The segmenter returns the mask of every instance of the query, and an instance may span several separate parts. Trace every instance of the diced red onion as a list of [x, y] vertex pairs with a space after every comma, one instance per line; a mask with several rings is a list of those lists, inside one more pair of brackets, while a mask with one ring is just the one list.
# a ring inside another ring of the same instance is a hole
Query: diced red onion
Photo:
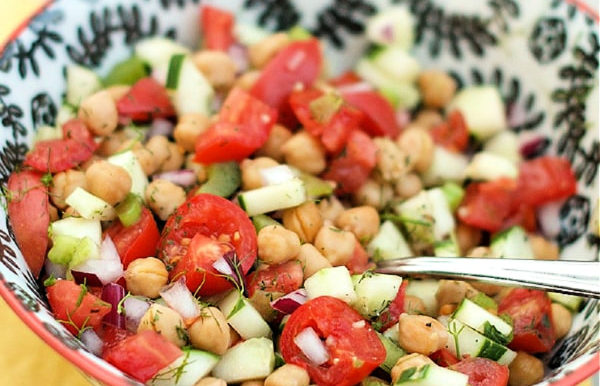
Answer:
[[103, 321], [108, 324], [112, 325], [120, 329], [124, 329], [126, 327], [126, 323], [125, 316], [120, 314], [118, 311], [118, 306], [121, 301], [125, 296], [125, 289], [118, 284], [113, 283], [109, 283], [102, 288], [101, 299], [111, 304], [111, 309], [109, 313], [104, 316]]
[[49, 277], [51, 274], [54, 278], [58, 279], [62, 279], [66, 278], [66, 274], [67, 268], [65, 265], [59, 264], [54, 263], [48, 259], [47, 258], [44, 264], [45, 266], [45, 270]]
[[[84, 274], [94, 274], [102, 286], [115, 281], [123, 275], [123, 266], [116, 248], [112, 240], [109, 236], [106, 236], [100, 247], [100, 259], [88, 259], [76, 267], [74, 267], [72, 272], [77, 281], [76, 275], [81, 276], [79, 273]], [[93, 284], [88, 281], [88, 285], [95, 285]], [[93, 277], [89, 277], [89, 279], [93, 279]]]
[[527, 159], [540, 155], [543, 150], [547, 147], [548, 143], [548, 139], [542, 136], [538, 136], [526, 141], [520, 146], [520, 152], [523, 157]]
[[299, 289], [287, 294], [280, 298], [274, 300], [270, 302], [272, 308], [284, 314], [291, 314], [299, 307], [307, 301], [307, 293], [305, 289]]
[[521, 105], [516, 103], [511, 103], [507, 108], [507, 123], [509, 127], [516, 127], [520, 125], [525, 122], [526, 118], [526, 113], [525, 109]]
[[221, 257], [212, 264], [212, 267], [217, 271], [222, 274], [231, 276], [235, 274], [230, 265], [224, 257]]
[[234, 249], [228, 251], [219, 259], [214, 262], [212, 266], [218, 272], [226, 276], [238, 286], [238, 288], [243, 288], [245, 293], [247, 289], [246, 279], [244, 275], [239, 273], [236, 269], [236, 265], [238, 261], [237, 256]]
[[230, 57], [236, 65], [236, 73], [240, 74], [246, 71], [249, 67], [249, 63], [247, 49], [243, 46], [239, 44], [235, 43], [228, 48], [228, 53]]
[[187, 169], [178, 170], [165, 172], [153, 175], [152, 180], [161, 179], [166, 180], [183, 187], [187, 187], [195, 184], [197, 180], [196, 174], [193, 170]]
[[392, 43], [394, 40], [394, 26], [390, 24], [388, 24], [383, 26], [380, 30], [381, 36], [385, 42]]
[[559, 214], [565, 200], [561, 200], [544, 205], [537, 210], [537, 216], [541, 231], [546, 237], [553, 238], [557, 236], [560, 232], [560, 227]]
[[90, 352], [95, 355], [100, 356], [102, 352], [103, 344], [101, 339], [96, 333], [93, 329], [86, 329], [81, 333], [80, 339], [87, 349]]
[[287, 62], [287, 66], [286, 66], [289, 71], [294, 71], [298, 69], [307, 54], [303, 51], [296, 51], [293, 55]]
[[165, 119], [158, 118], [153, 120], [151, 126], [147, 133], [147, 138], [151, 138], [151, 137], [160, 135], [164, 136], [168, 136], [172, 133], [174, 128], [174, 124], [170, 121]]
[[346, 85], [344, 85], [338, 88], [338, 92], [342, 94], [350, 94], [354, 93], [371, 91], [373, 90], [373, 86], [367, 82], [357, 82], [359, 83], [354, 83]]
[[224, 101], [224, 97], [223, 95], [219, 93], [215, 93], [215, 94], [212, 100], [212, 104], [211, 107], [212, 111], [217, 112], [219, 112]]
[[123, 302], [123, 306], [126, 322], [127, 329], [131, 331], [136, 331], [141, 319], [149, 308], [151, 304], [150, 300], [131, 296], [126, 298]]
[[402, 129], [409, 125], [411, 119], [410, 112], [403, 108], [401, 108], [396, 111], [396, 121], [399, 128]]
[[83, 272], [75, 270], [71, 270], [71, 273], [75, 282], [78, 284], [84, 284], [88, 286], [96, 287], [100, 287], [103, 285], [101, 281], [96, 274], [88, 272]]
[[200, 315], [200, 310], [197, 301], [189, 290], [186, 285], [185, 278], [182, 278], [162, 288], [160, 292], [161, 297], [164, 299], [168, 306], [179, 313], [183, 318], [186, 321], [192, 320], [196, 318]]
[[296, 345], [309, 360], [313, 364], [317, 366], [324, 364], [329, 360], [329, 354], [326, 347], [317, 334], [311, 327], [307, 327], [300, 332], [293, 340]]
[[260, 168], [260, 172], [262, 179], [264, 185], [274, 185], [283, 183], [289, 181], [295, 177], [295, 173], [291, 170], [289, 166], [285, 165], [277, 165], [277, 166], [261, 169]]

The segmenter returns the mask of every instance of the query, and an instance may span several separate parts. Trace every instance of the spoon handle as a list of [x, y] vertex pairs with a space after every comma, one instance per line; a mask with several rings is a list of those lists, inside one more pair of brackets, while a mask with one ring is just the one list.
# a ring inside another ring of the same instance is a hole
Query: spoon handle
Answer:
[[423, 275], [463, 280], [478, 280], [501, 285], [516, 285], [524, 287], [587, 297], [600, 298], [600, 262], [565, 261], [561, 260], [553, 261], [522, 259], [505, 259], [446, 257], [417, 257], [386, 260], [378, 263], [377, 272], [407, 276]]

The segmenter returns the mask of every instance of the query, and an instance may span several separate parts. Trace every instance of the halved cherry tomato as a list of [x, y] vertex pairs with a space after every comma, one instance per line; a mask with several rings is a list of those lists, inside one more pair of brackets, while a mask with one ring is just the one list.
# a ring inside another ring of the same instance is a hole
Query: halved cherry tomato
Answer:
[[349, 262], [345, 265], [352, 274], [361, 274], [369, 269], [373, 266], [373, 263], [369, 263], [368, 254], [357, 239], [353, 254]]
[[383, 331], [389, 328], [398, 322], [400, 314], [405, 313], [405, 306], [406, 288], [408, 284], [408, 280], [403, 280], [401, 285], [398, 290], [396, 296], [385, 311], [378, 316], [376, 324], [380, 326], [380, 331]]
[[12, 172], [9, 178], [7, 188], [9, 192], [7, 209], [9, 218], [18, 246], [34, 277], [38, 277], [45, 260], [46, 252], [48, 245], [49, 205], [47, 189], [41, 180], [43, 174], [31, 171]]
[[[256, 259], [257, 247], [256, 232], [252, 223], [245, 212], [235, 204], [221, 197], [209, 194], [198, 194], [185, 202], [170, 216], [165, 225], [159, 245], [159, 257], [169, 264], [175, 264], [175, 268], [171, 272], [171, 277], [185, 275], [188, 288], [193, 292], [197, 291], [202, 295], [211, 295], [231, 288], [231, 284], [218, 273], [211, 265], [219, 258], [213, 253], [203, 255], [201, 249], [196, 253], [190, 245], [195, 236], [199, 234], [220, 242], [228, 242], [234, 247], [241, 266], [240, 272], [245, 275], [250, 269]], [[198, 243], [203, 240], [196, 239]]]
[[513, 197], [516, 187], [516, 181], [506, 178], [502, 178], [494, 181], [478, 183], [471, 183], [467, 188], [463, 199], [457, 212], [459, 219], [465, 223], [471, 226], [493, 232], [502, 229], [504, 221], [509, 215], [513, 207]]
[[477, 357], [464, 359], [457, 363], [450, 366], [451, 369], [462, 373], [468, 375], [469, 379], [468, 382], [470, 386], [505, 386], [508, 384], [509, 372], [508, 367], [499, 364], [493, 360]]
[[201, 9], [201, 27], [203, 47], [209, 50], [214, 50], [227, 51], [234, 41], [233, 31], [234, 17], [232, 13], [209, 5], [204, 5]]
[[444, 367], [448, 367], [457, 364], [459, 361], [455, 355], [446, 348], [442, 348], [428, 356], [438, 365]]
[[78, 285], [74, 282], [69, 280], [57, 280], [54, 284], [46, 288], [48, 300], [51, 308], [57, 320], [61, 322], [71, 333], [76, 334], [82, 329], [86, 327], [90, 327], [95, 329], [99, 328], [102, 322], [102, 318], [111, 310], [111, 305], [103, 301], [96, 296], [88, 292], [87, 288], [83, 285]]
[[366, 132], [373, 136], [385, 136], [393, 138], [397, 137], [400, 131], [396, 119], [394, 110], [389, 101], [375, 91], [342, 92], [343, 98], [352, 106], [363, 112], [366, 116], [364, 122], [363, 127]]
[[523, 201], [519, 198], [519, 194], [517, 191], [512, 200], [513, 202], [513, 207], [510, 214], [508, 216], [503, 222], [502, 229], [507, 229], [515, 225], [521, 225], [525, 229], [530, 232], [535, 232], [537, 229], [537, 218], [535, 209], [531, 206], [522, 202]]
[[292, 110], [298, 120], [308, 133], [316, 137], [321, 135], [324, 127], [313, 115], [310, 108], [310, 103], [324, 94], [320, 89], [313, 88], [306, 89], [292, 92], [289, 98], [289, 103]]
[[121, 98], [117, 103], [117, 109], [120, 116], [128, 117], [135, 121], [148, 121], [157, 118], [171, 117], [176, 114], [168, 95], [166, 89], [150, 76], [139, 80], [132, 86], [128, 93]]
[[335, 78], [329, 80], [330, 84], [336, 87], [339, 87], [356, 83], [361, 82], [362, 80], [355, 72], [351, 71], [348, 71]]
[[534, 206], [539, 206], [550, 202], [568, 197], [576, 193], [577, 189], [577, 182], [570, 163], [567, 159], [550, 156], [545, 156], [521, 163], [519, 172], [518, 187], [519, 195], [524, 203]]
[[247, 157], [264, 144], [268, 137], [271, 129], [277, 119], [277, 111], [241, 89], [236, 88], [231, 91], [224, 102], [220, 113], [218, 122], [210, 127], [205, 133], [201, 134], [197, 140], [195, 148], [196, 152], [195, 161], [203, 163], [210, 163], [243, 159]]
[[125, 227], [119, 222], [114, 222], [106, 231], [115, 245], [125, 269], [134, 260], [138, 258], [143, 258], [151, 256], [155, 256], [157, 246], [160, 236], [155, 220], [150, 211], [144, 207], [139, 219], [135, 224]]
[[[293, 312], [284, 327], [280, 340], [280, 348], [285, 362], [297, 365], [307, 370], [312, 380], [319, 385], [328, 386], [348, 386], [356, 384], [384, 361], [386, 356], [386, 351], [372, 327], [358, 313], [345, 303], [337, 298], [322, 296], [308, 301]], [[311, 363], [294, 342], [295, 337], [307, 327], [311, 327], [324, 342], [330, 358], [325, 364], [318, 366]]]
[[449, 115], [446, 122], [443, 122], [433, 127], [430, 132], [433, 138], [434, 142], [450, 150], [457, 152], [461, 152], [465, 150], [468, 144], [469, 133], [463, 116], [461, 112], [457, 110], [453, 110]]
[[325, 126], [321, 138], [321, 142], [327, 151], [332, 154], [336, 154], [340, 152], [346, 143], [352, 132], [358, 129], [364, 118], [364, 114], [360, 111], [344, 104]]
[[284, 263], [275, 265], [271, 265], [266, 268], [258, 270], [250, 276], [248, 292], [250, 298], [256, 290], [286, 294], [296, 290], [303, 284], [303, 270], [299, 261], [289, 261]]
[[555, 343], [555, 336], [552, 322], [552, 317], [551, 302], [546, 293], [542, 291], [517, 288], [511, 291], [500, 303], [498, 307], [498, 314], [507, 313], [513, 320], [513, 339], [508, 346], [515, 350], [520, 350], [532, 353], [548, 352]]
[[108, 347], [102, 355], [105, 360], [142, 383], [146, 383], [148, 381], [161, 370], [184, 354], [176, 345], [167, 340], [161, 335], [151, 330], [145, 330], [122, 340], [112, 347]]
[[105, 352], [112, 347], [116, 346], [119, 342], [135, 334], [127, 329], [118, 328], [110, 324], [104, 323], [101, 330], [99, 331], [99, 335], [103, 342], [103, 346], [102, 351]]

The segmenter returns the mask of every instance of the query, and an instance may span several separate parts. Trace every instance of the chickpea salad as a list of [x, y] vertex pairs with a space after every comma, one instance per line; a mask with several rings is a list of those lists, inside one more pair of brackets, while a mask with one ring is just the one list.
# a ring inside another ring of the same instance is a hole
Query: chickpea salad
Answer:
[[117, 64], [103, 77], [79, 65], [66, 69], [66, 95], [55, 126], [39, 128], [32, 149], [9, 179], [5, 192], [10, 221], [20, 248], [34, 276], [43, 281], [53, 315], [91, 351], [139, 382], [154, 385], [361, 385], [480, 386], [531, 385], [542, 380], [545, 371], [538, 355], [548, 352], [568, 331], [582, 298], [474, 282], [406, 278], [374, 272], [376, 261], [421, 255], [502, 258], [558, 259], [560, 250], [538, 230], [538, 209], [576, 193], [576, 180], [568, 160], [552, 156], [534, 157], [539, 140], [523, 143], [508, 129], [506, 107], [498, 90], [489, 84], [458, 89], [456, 81], [446, 72], [424, 68], [411, 54], [414, 21], [404, 8], [391, 8], [369, 20], [366, 35], [372, 45], [351, 71], [331, 77], [320, 42], [299, 26], [276, 34], [236, 22], [231, 12], [205, 5], [199, 11], [201, 46], [194, 50], [164, 38], [154, 37], [138, 42], [131, 57]]

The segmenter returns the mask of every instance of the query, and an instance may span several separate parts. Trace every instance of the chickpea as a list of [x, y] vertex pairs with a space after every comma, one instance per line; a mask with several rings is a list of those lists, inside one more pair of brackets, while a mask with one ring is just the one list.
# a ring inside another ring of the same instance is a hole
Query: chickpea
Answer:
[[359, 385], [360, 386], [389, 386], [389, 383], [379, 378], [373, 376], [369, 376], [364, 379], [363, 379]]
[[420, 178], [417, 174], [413, 173], [408, 173], [400, 178], [396, 183], [394, 187], [396, 193], [399, 197], [404, 198], [409, 198], [414, 196], [420, 192], [423, 188], [422, 182]]
[[403, 130], [397, 140], [398, 147], [408, 156], [408, 164], [405, 166], [410, 170], [414, 169], [418, 172], [423, 172], [427, 170], [432, 162], [433, 156], [434, 144], [430, 134], [423, 130], [412, 128]]
[[566, 308], [560, 304], [556, 303], [552, 303], [551, 307], [552, 309], [552, 322], [557, 340], [567, 335], [571, 327], [572, 323], [572, 316], [570, 311]]
[[277, 369], [266, 378], [264, 382], [264, 386], [308, 386], [310, 382], [310, 378], [306, 370], [298, 366], [291, 364], [285, 364]]
[[194, 384], [194, 386], [227, 386], [227, 383], [223, 380], [219, 378], [211, 377], [206, 377], [201, 379]]
[[490, 248], [485, 246], [479, 246], [472, 249], [467, 252], [466, 257], [479, 258], [492, 258], [494, 257], [492, 252]]
[[311, 276], [315, 273], [324, 268], [332, 267], [331, 263], [317, 250], [315, 246], [309, 243], [306, 243], [301, 245], [299, 253], [297, 257], [303, 267], [304, 279], [306, 279]]
[[119, 151], [124, 142], [128, 140], [129, 138], [127, 134], [124, 130], [118, 130], [110, 134], [105, 137], [96, 151], [96, 153], [104, 157], [107, 157], [116, 153]]
[[418, 297], [410, 295], [406, 295], [404, 300], [405, 304], [405, 309], [408, 314], [412, 314], [419, 315], [424, 314], [426, 313], [426, 309], [423, 301]]
[[498, 304], [502, 302], [502, 300], [515, 288], [509, 287], [504, 287], [495, 295], [494, 299]]
[[372, 179], [368, 179], [353, 195], [353, 202], [360, 205], [367, 205], [372, 206], [378, 209], [382, 209], [386, 206], [388, 202], [392, 200], [394, 192], [390, 185], [385, 183], [381, 184]]
[[145, 296], [151, 298], [157, 298], [162, 287], [167, 284], [169, 274], [164, 263], [159, 259], [152, 257], [140, 258], [134, 260], [128, 265], [124, 275], [128, 291], [135, 295]]
[[240, 386], [264, 386], [264, 384], [263, 380], [248, 380], [250, 381], [245, 381], [240, 384]]
[[402, 374], [406, 370], [412, 368], [420, 368], [425, 365], [434, 364], [432, 360], [426, 356], [417, 353], [413, 353], [399, 358], [394, 366], [391, 371], [392, 384], [394, 384]]
[[342, 203], [338, 200], [336, 196], [331, 196], [331, 197], [321, 200], [318, 205], [319, 210], [321, 214], [322, 219], [326, 221], [334, 222], [337, 218], [344, 210]]
[[179, 347], [183, 347], [186, 343], [185, 336], [186, 332], [182, 318], [176, 311], [166, 306], [155, 303], [149, 308], [141, 319], [137, 329], [137, 333], [147, 330], [151, 330], [156, 332]]
[[226, 351], [230, 344], [230, 328], [225, 317], [219, 309], [215, 307], [204, 307], [201, 311], [201, 315], [195, 320], [188, 330], [192, 345], [196, 348], [212, 352], [221, 356]]
[[65, 199], [78, 187], [87, 190], [86, 177], [84, 172], [78, 171], [70, 168], [69, 170], [55, 174], [52, 180], [52, 184], [50, 188], [50, 197], [53, 204], [60, 209], [65, 209], [67, 206]]
[[107, 161], [100, 160], [92, 164], [85, 172], [86, 184], [89, 192], [107, 202], [108, 204], [113, 205], [123, 200], [130, 191], [132, 184], [131, 178], [127, 171], [121, 167], [112, 164]]
[[328, 225], [324, 225], [317, 234], [315, 239], [314, 244], [318, 251], [322, 253], [333, 266], [338, 266], [345, 265], [352, 257], [356, 244], [356, 238], [352, 232], [341, 230]]
[[89, 96], [82, 101], [79, 108], [78, 117], [83, 120], [83, 121], [94, 135], [106, 136], [115, 130], [118, 124], [118, 114], [115, 102], [108, 91], [103, 90]]
[[251, 88], [261, 75], [261, 72], [256, 70], [252, 70], [247, 72], [246, 72], [237, 78], [234, 84], [234, 87], [237, 87], [247, 91]]
[[193, 55], [193, 60], [197, 68], [201, 71], [208, 81], [214, 88], [221, 89], [227, 89], [232, 85], [235, 79], [236, 71], [236, 63], [224, 52], [213, 50], [203, 50]]
[[110, 86], [105, 89], [110, 95], [114, 102], [116, 103], [123, 97], [131, 90], [131, 86], [127, 85], [112, 85], [114, 86]]
[[291, 41], [286, 33], [275, 33], [248, 47], [248, 56], [251, 64], [257, 68], [262, 68], [282, 49]]
[[183, 164], [185, 160], [185, 150], [181, 147], [175, 143], [169, 142], [168, 144], [169, 156], [163, 163], [160, 168], [161, 171], [175, 171], [180, 169]]
[[146, 176], [152, 175], [157, 171], [159, 166], [157, 160], [152, 152], [145, 147], [140, 147], [142, 148], [132, 150], [134, 154]]
[[275, 124], [272, 128], [270, 132], [269, 136], [267, 140], [263, 145], [255, 154], [258, 156], [262, 156], [269, 157], [281, 163], [284, 159], [284, 154], [282, 150], [282, 146], [286, 141], [292, 137], [292, 132], [284, 126], [279, 124]]
[[368, 241], [379, 232], [379, 225], [380, 219], [377, 210], [371, 206], [360, 206], [345, 210], [336, 220], [335, 223], [340, 229], [351, 231], [359, 241]]
[[300, 241], [297, 234], [279, 225], [273, 225], [262, 228], [259, 232], [257, 237], [258, 249], [258, 255], [262, 261], [268, 264], [277, 264], [285, 262], [292, 259], [297, 256], [300, 250]]
[[270, 302], [279, 298], [284, 295], [284, 293], [276, 292], [268, 292], [260, 289], [256, 289], [252, 295], [248, 300], [252, 305], [259, 313], [263, 318], [263, 319], [269, 323], [274, 321], [277, 316], [277, 312], [272, 308]]
[[438, 321], [428, 316], [420, 315], [415, 315], [401, 314], [399, 320], [398, 326], [399, 330], [398, 341], [399, 345], [409, 353], [419, 353], [424, 355], [428, 355], [444, 347], [447, 344], [448, 334], [445, 327]]
[[308, 173], [314, 174], [318, 174], [325, 170], [326, 166], [326, 162], [325, 151], [320, 142], [305, 131], [301, 131], [295, 134], [282, 145], [281, 149], [288, 164]]
[[57, 208], [54, 205], [50, 204], [48, 206], [49, 216], [50, 222], [53, 222], [59, 219], [60, 218], [58, 212]]
[[393, 141], [387, 138], [377, 137], [373, 141], [377, 148], [377, 162], [376, 167], [383, 180], [387, 182], [397, 182], [408, 170], [406, 166], [408, 165], [407, 156]]
[[144, 147], [150, 151], [154, 159], [157, 169], [159, 169], [162, 165], [170, 156], [170, 151], [168, 138], [164, 136], [158, 135], [159, 136], [154, 136], [148, 140]]
[[466, 297], [470, 298], [478, 293], [469, 283], [463, 281], [447, 280], [440, 280], [438, 289], [436, 294], [436, 298], [439, 304], [458, 304]]
[[420, 89], [423, 102], [425, 106], [433, 108], [442, 108], [450, 102], [456, 91], [457, 85], [455, 80], [445, 72], [437, 70], [428, 70], [421, 72], [421, 73], [418, 79], [418, 84]]
[[529, 235], [531, 247], [532, 247], [535, 259], [544, 260], [558, 260], [560, 254], [558, 245], [546, 239], [542, 236], [536, 235]]
[[542, 361], [536, 357], [522, 351], [518, 351], [516, 356], [513, 361], [509, 365], [509, 380], [508, 384], [511, 386], [529, 386], [538, 383], [543, 379], [544, 373], [544, 367]]
[[456, 304], [445, 304], [441, 306], [439, 310], [439, 314], [444, 316], [446, 315], [450, 315], [456, 310], [457, 306]]
[[323, 220], [319, 209], [315, 203], [311, 201], [308, 201], [296, 207], [288, 209], [283, 212], [283, 223], [284, 227], [296, 233], [302, 242], [312, 242], [323, 224]]
[[198, 137], [200, 135], [208, 129], [209, 125], [209, 118], [203, 114], [197, 113], [189, 113], [180, 116], [177, 124], [174, 129], [173, 135], [176, 143], [188, 152], [193, 152], [195, 149], [195, 144]]
[[241, 341], [241, 337], [233, 328], [229, 328], [230, 336], [230, 343], [229, 348], [233, 347], [235, 345], [239, 342]]
[[424, 109], [419, 112], [415, 118], [412, 123], [413, 123], [425, 129], [429, 129], [440, 124], [444, 122], [444, 118], [439, 111], [432, 109]]
[[456, 237], [458, 246], [461, 253], [466, 253], [471, 250], [475, 247], [481, 242], [482, 236], [482, 232], [478, 229], [461, 222], [458, 222], [456, 230]]
[[88, 170], [91, 165], [100, 160], [104, 160], [105, 159], [101, 157], [96, 154], [93, 154], [90, 158], [81, 164], [79, 169], [84, 172]]
[[195, 154], [188, 154], [185, 163], [185, 168], [192, 170], [196, 173], [197, 181], [200, 183], [207, 181], [207, 168], [202, 164], [195, 162], [194, 157], [195, 159]]
[[184, 189], [167, 180], [160, 179], [156, 179], [147, 186], [145, 192], [145, 198], [148, 205], [152, 210], [160, 219], [165, 220], [182, 204], [186, 201], [186, 194]]
[[246, 159], [241, 162], [240, 166], [242, 178], [242, 186], [243, 190], [249, 190], [259, 188], [263, 186], [263, 180], [261, 172], [262, 169], [273, 167], [278, 165], [278, 162], [270, 158], [266, 157], [261, 157], [254, 159]]

